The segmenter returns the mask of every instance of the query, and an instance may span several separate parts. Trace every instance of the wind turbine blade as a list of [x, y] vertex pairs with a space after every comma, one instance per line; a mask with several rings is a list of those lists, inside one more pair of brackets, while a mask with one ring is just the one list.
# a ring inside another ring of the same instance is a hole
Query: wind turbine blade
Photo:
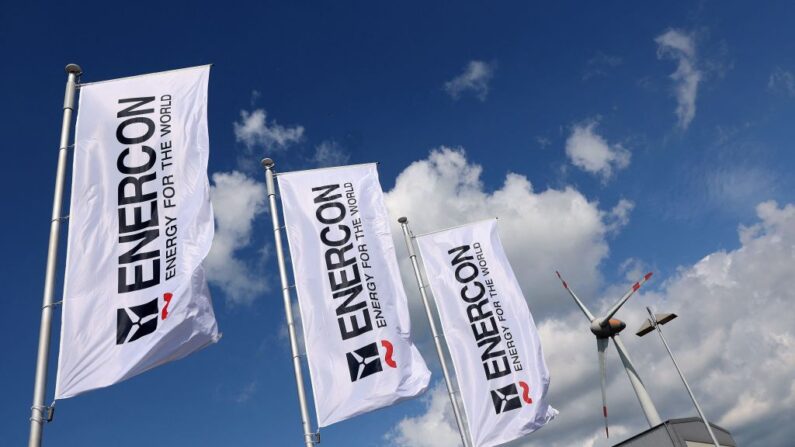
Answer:
[[601, 389], [605, 427], [606, 437], [609, 438], [608, 419], [608, 415], [606, 397], [606, 369], [605, 352], [608, 345], [609, 339], [605, 338], [597, 338], [597, 344], [599, 360]]
[[569, 287], [566, 281], [562, 277], [558, 271], [555, 272], [562, 283], [563, 287], [565, 288], [588, 319], [589, 321], [593, 321], [594, 317], [572, 290]]
[[633, 388], [646, 418], [651, 428], [663, 423], [649, 395], [634, 366], [625, 347], [618, 334], [614, 334], [612, 338], [617, 351], [620, 357], [631, 384]]
[[653, 273], [649, 271], [642, 279], [637, 282], [611, 307], [606, 316], [602, 317], [599, 321], [600, 326], [605, 326], [610, 318], [612, 318], [615, 314], [632, 295], [651, 277]]

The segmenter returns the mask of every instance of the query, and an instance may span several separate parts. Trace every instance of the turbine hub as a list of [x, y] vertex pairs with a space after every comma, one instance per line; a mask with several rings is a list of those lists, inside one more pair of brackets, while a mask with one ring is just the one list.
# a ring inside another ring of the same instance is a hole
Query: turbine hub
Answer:
[[611, 337], [619, 333], [626, 328], [626, 324], [622, 321], [617, 319], [611, 319], [603, 326], [599, 324], [599, 319], [595, 319], [591, 324], [590, 329], [593, 334], [598, 338], [606, 338]]

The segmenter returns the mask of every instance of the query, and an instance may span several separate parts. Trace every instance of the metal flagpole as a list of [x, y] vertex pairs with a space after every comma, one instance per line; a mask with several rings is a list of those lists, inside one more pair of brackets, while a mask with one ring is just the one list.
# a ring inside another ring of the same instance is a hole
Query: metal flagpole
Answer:
[[441, 344], [425, 288], [414, 248], [413, 236], [408, 226], [408, 219], [405, 217], [401, 217], [397, 220], [401, 225], [410, 258], [426, 313], [429, 322], [435, 345], [451, 402], [455, 418], [461, 438], [464, 447], [468, 447], [467, 437], [465, 433], [464, 425], [449, 372], [443, 352]]
[[296, 333], [292, 310], [289, 288], [281, 239], [281, 232], [275, 195], [273, 168], [275, 164], [271, 158], [264, 158], [261, 163], [265, 171], [267, 192], [274, 231], [275, 244], [285, 310], [298, 395], [301, 414], [305, 445], [311, 447], [320, 441], [316, 433], [311, 432], [301, 365]]
[[83, 72], [77, 64], [69, 64], [64, 68], [68, 75], [65, 92], [61, 133], [55, 185], [45, 278], [42, 311], [33, 398], [33, 403], [31, 409], [29, 447], [39, 447], [41, 444], [43, 425], [52, 409], [44, 404], [46, 390], [52, 317], [54, 288], [56, 275], [57, 258], [61, 216], [62, 202], [73, 109], [77, 77]]
[[688, 392], [691, 399], [708, 432], [715, 447], [720, 447], [715, 435], [709, 423], [697, 401], [684, 375], [679, 367], [665, 338], [662, 332], [659, 324], [655, 316], [649, 307], [646, 307], [647, 311], [649, 314], [652, 325], [657, 331], [665, 347], [668, 352], [675, 367]]

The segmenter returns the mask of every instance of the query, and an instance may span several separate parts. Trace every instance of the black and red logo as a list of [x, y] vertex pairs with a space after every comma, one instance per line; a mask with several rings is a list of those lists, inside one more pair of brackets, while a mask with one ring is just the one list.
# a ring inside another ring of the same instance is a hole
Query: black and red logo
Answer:
[[[346, 353], [346, 358], [349, 369], [351, 383], [382, 371], [383, 371], [382, 361], [377, 342], [373, 342], [351, 352]], [[383, 359], [387, 366], [394, 368], [398, 367], [396, 363], [393, 359], [394, 348], [391, 342], [387, 340], [382, 340], [381, 345], [385, 350]]]
[[533, 400], [530, 396], [530, 386], [524, 381], [517, 382], [522, 389], [522, 395], [520, 400], [520, 398], [516, 384], [511, 384], [491, 391], [491, 396], [494, 406], [496, 414], [497, 414], [521, 408], [523, 400], [527, 404], [532, 404]]
[[160, 314], [160, 319], [164, 320], [169, 316], [168, 308], [173, 296], [171, 293], [165, 293], [163, 297], [165, 303], [161, 311], [159, 307], [159, 298], [156, 298], [144, 304], [123, 308], [117, 308], [117, 320], [116, 343], [118, 345], [132, 342], [155, 332], [158, 324], [158, 314]]

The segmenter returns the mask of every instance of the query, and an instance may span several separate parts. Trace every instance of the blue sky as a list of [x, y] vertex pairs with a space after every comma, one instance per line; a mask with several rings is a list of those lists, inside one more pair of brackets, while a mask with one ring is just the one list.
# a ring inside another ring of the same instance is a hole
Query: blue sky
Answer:
[[[7, 342], [0, 352], [0, 442], [19, 446], [26, 440], [66, 63], [81, 64], [85, 82], [211, 63], [209, 123], [211, 149], [210, 172], [218, 218], [217, 247], [208, 259], [215, 310], [224, 338], [215, 346], [116, 386], [59, 402], [55, 421], [45, 427], [45, 446], [153, 445], [297, 445], [300, 427], [273, 252], [270, 217], [265, 209], [259, 158], [271, 155], [280, 171], [334, 164], [377, 161], [392, 218], [407, 214], [418, 232], [499, 214], [501, 234], [542, 334], [551, 371], [553, 404], [562, 411], [559, 419], [517, 445], [602, 445], [595, 349], [585, 323], [553, 277], [557, 267], [593, 308], [606, 307], [641, 270], [656, 271], [645, 292], [618, 314], [633, 330], [642, 323], [645, 304], [681, 315], [671, 326], [671, 342], [710, 418], [727, 426], [744, 445], [784, 446], [795, 434], [788, 421], [795, 413], [795, 390], [791, 386], [795, 355], [793, 292], [784, 286], [795, 270], [792, 122], [795, 111], [795, 4], [702, 1], [647, 4], [544, 2], [491, 5], [457, 3], [385, 5], [298, 2], [216, 3], [176, 2], [7, 4], [0, 18], [0, 38], [6, 70], [2, 115], [6, 155], [1, 182], [6, 208], [0, 239], [6, 259], [1, 269], [8, 311], [3, 328]], [[322, 445], [418, 447], [448, 443], [450, 416], [436, 387], [427, 396], [323, 429]], [[657, 341], [628, 334], [624, 335], [664, 419], [694, 414]], [[617, 440], [643, 429], [643, 421], [612, 347], [608, 356], [609, 396]], [[438, 382], [441, 376], [405, 262], [401, 260], [417, 341]], [[56, 349], [52, 350], [49, 396], [53, 394]], [[746, 381], [764, 373], [765, 384]]]

